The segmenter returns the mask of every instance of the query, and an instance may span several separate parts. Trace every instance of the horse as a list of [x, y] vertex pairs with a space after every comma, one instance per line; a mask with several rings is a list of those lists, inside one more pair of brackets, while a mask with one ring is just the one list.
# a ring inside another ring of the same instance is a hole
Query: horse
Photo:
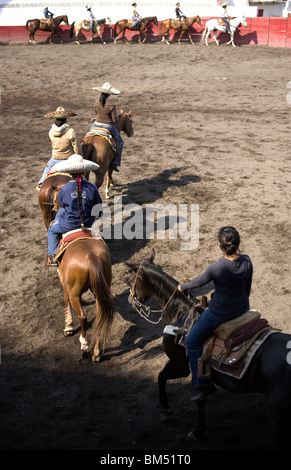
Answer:
[[[109, 168], [110, 163], [114, 157], [115, 153], [108, 139], [101, 135], [92, 135], [88, 134], [82, 139], [81, 143], [82, 153], [84, 158], [92, 161], [98, 164], [99, 168], [95, 173], [95, 185], [99, 188], [102, 186], [106, 172], [108, 172], [105, 191], [105, 198], [110, 199], [109, 191], [109, 187], [114, 185], [112, 174], [113, 169]], [[121, 129], [129, 138], [134, 134], [133, 128], [132, 111], [125, 112], [121, 109], [118, 117]], [[94, 128], [90, 130], [94, 132]]]
[[[259, 393], [263, 395], [266, 401], [275, 413], [276, 419], [275, 434], [279, 448], [289, 445], [291, 410], [291, 361], [287, 361], [288, 348], [291, 344], [291, 335], [276, 331], [271, 333], [256, 351], [245, 374], [239, 379], [222, 373], [211, 367], [211, 378], [216, 385], [231, 392]], [[161, 310], [159, 321], [167, 325], [174, 325], [179, 328], [183, 325], [191, 307], [197, 306], [197, 295], [203, 295], [207, 292], [194, 292], [195, 297], [189, 298], [183, 293], [177, 290], [178, 282], [153, 263], [155, 255], [153, 250], [149, 257], [140, 262], [134, 263], [126, 263], [132, 273], [130, 284], [132, 284], [128, 301], [146, 319], [150, 321], [148, 307], [143, 304], [150, 298]], [[168, 410], [168, 402], [166, 390], [166, 381], [188, 376], [190, 372], [186, 348], [179, 344], [179, 337], [164, 332], [163, 342], [164, 350], [169, 359], [164, 368], [159, 374], [158, 378], [159, 390], [159, 401], [163, 410]], [[196, 439], [202, 439], [205, 431], [205, 402], [197, 402], [198, 410], [198, 422], [193, 434]], [[205, 290], [209, 292], [209, 286], [205, 286]]]
[[44, 224], [47, 230], [49, 228], [50, 224], [55, 218], [56, 213], [59, 208], [57, 201], [58, 193], [62, 186], [66, 183], [71, 180], [71, 175], [63, 173], [53, 173], [45, 178], [41, 186], [38, 199], [38, 203], [42, 213]]
[[[162, 35], [162, 42], [166, 41], [167, 44], [169, 44], [168, 40], [166, 38], [168, 34], [170, 29], [173, 29], [177, 31], [181, 31], [178, 41], [179, 45], [182, 37], [184, 33], [188, 33], [189, 41], [190, 39], [191, 45], [195, 43], [192, 41], [190, 29], [192, 25], [196, 22], [201, 26], [202, 24], [201, 18], [197, 15], [197, 16], [189, 18], [186, 18], [186, 19], [182, 21], [179, 19], [169, 19], [163, 20], [160, 24], [159, 35], [161, 36]], [[164, 28], [164, 32], [162, 33], [162, 28]]]
[[103, 39], [101, 32], [102, 26], [106, 25], [107, 26], [111, 27], [112, 26], [111, 19], [108, 17], [100, 20], [93, 19], [92, 29], [90, 25], [90, 20], [80, 20], [76, 22], [76, 21], [71, 24], [70, 33], [70, 38], [72, 38], [73, 34], [74, 26], [75, 28], [75, 34], [76, 44], [80, 44], [78, 37], [81, 30], [90, 31], [92, 32], [92, 36], [90, 40], [91, 45], [92, 44], [94, 36], [97, 32], [103, 44], [107, 44], [106, 43]]
[[[97, 362], [101, 361], [109, 329], [114, 319], [115, 309], [113, 298], [110, 289], [112, 277], [112, 269], [109, 249], [102, 239], [97, 239], [91, 238], [78, 239], [67, 247], [61, 258], [57, 269], [59, 278], [63, 288], [66, 308], [64, 334], [66, 337], [73, 334], [73, 327], [72, 308], [76, 311], [81, 327], [80, 343], [83, 357], [91, 357], [93, 362]], [[94, 341], [93, 353], [91, 353], [86, 336], [87, 317], [82, 306], [82, 294], [90, 289], [95, 298], [96, 308], [96, 314], [92, 328]]]
[[63, 21], [67, 25], [69, 25], [68, 18], [66, 15], [62, 15], [55, 18], [51, 19], [49, 24], [41, 20], [37, 19], [28, 20], [25, 25], [26, 29], [30, 32], [29, 37], [29, 43], [36, 43], [34, 37], [36, 30], [48, 31], [52, 32], [49, 38], [49, 43], [52, 44], [52, 35], [57, 34], [60, 39], [60, 42], [63, 43], [59, 31], [59, 26]]
[[[201, 38], [202, 43], [203, 41], [205, 36], [205, 43], [208, 47], [208, 38], [212, 31], [213, 32], [213, 36], [215, 41], [217, 45], [220, 45], [216, 37], [216, 31], [218, 31], [227, 32], [226, 27], [227, 26], [220, 25], [218, 24], [219, 20], [217, 19], [211, 19], [207, 21], [207, 22]], [[247, 26], [247, 22], [245, 16], [240, 16], [230, 20], [230, 41], [226, 43], [228, 44], [232, 44], [234, 48], [235, 47], [234, 40], [234, 34], [236, 30], [240, 25], [241, 24], [245, 27]]]
[[[126, 19], [122, 20], [118, 20], [114, 26], [114, 44], [116, 44], [117, 40], [117, 36], [122, 33], [122, 38], [125, 43], [128, 44], [128, 42], [125, 36], [126, 29], [134, 31], [136, 31], [136, 26], [133, 26], [133, 20], [129, 20]], [[147, 37], [146, 30], [147, 26], [151, 23], [152, 23], [156, 26], [158, 26], [158, 21], [156, 16], [152, 17], [150, 17], [142, 18], [137, 26], [138, 26], [139, 36], [138, 42], [140, 43], [144, 43], [145, 42]], [[142, 35], [144, 35], [144, 38], [141, 42]], [[117, 32], [117, 28], [119, 28], [119, 32]]]

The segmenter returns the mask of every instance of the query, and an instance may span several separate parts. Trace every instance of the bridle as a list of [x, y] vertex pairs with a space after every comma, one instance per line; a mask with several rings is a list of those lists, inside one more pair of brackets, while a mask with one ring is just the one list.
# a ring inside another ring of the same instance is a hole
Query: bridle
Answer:
[[[135, 292], [136, 284], [138, 277], [139, 273], [144, 262], [141, 262], [138, 269], [132, 286], [130, 290], [130, 297], [132, 300], [131, 306], [132, 304], [132, 306], [142, 318], [153, 324], [158, 324], [162, 320], [164, 311], [165, 311], [169, 303], [172, 299], [176, 292], [178, 288], [178, 285], [175, 289], [166, 303], [166, 304], [163, 309], [154, 310], [149, 306], [147, 306], [139, 301], [136, 296]], [[152, 321], [149, 317], [152, 312], [158, 313], [156, 312], [162, 313], [157, 321]]]

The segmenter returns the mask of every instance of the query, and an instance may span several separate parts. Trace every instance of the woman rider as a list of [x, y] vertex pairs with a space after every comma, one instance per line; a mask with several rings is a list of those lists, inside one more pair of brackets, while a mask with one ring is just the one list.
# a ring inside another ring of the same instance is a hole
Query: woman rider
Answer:
[[205, 272], [200, 276], [187, 283], [179, 285], [178, 289], [183, 292], [187, 289], [198, 288], [213, 280], [215, 287], [215, 291], [212, 296], [209, 306], [194, 324], [187, 337], [186, 344], [191, 368], [193, 385], [196, 387], [197, 391], [192, 400], [199, 401], [204, 401], [208, 395], [213, 393], [217, 390], [210, 379], [199, 379], [197, 376], [197, 360], [202, 356], [203, 343], [211, 336], [213, 332], [221, 323], [234, 319], [249, 310], [249, 297], [251, 288], [253, 269], [252, 263], [248, 255], [238, 253], [240, 238], [238, 231], [233, 227], [221, 227], [218, 236], [218, 243], [223, 253], [223, 258], [209, 265]]

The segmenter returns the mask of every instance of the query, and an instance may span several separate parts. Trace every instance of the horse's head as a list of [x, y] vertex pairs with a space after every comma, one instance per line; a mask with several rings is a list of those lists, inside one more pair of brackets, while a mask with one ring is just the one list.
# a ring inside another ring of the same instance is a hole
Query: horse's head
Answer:
[[156, 16], [155, 16], [153, 20], [154, 25], [157, 27], [159, 26], [158, 20]]
[[105, 25], [109, 26], [110, 28], [112, 25], [112, 23], [110, 18], [108, 16], [105, 20]]
[[149, 257], [142, 261], [134, 264], [130, 263], [125, 264], [131, 269], [131, 274], [129, 279], [129, 283], [131, 287], [130, 290], [130, 294], [128, 298], [129, 303], [133, 306], [137, 303], [143, 303], [151, 297], [151, 293], [147, 288], [144, 275], [145, 273], [144, 266], [146, 262], [152, 264], [155, 256], [154, 250], [153, 249]]
[[241, 21], [244, 27], [247, 27], [247, 22], [245, 16], [243, 16], [242, 19], [242, 21]]
[[63, 19], [63, 20], [66, 25], [69, 25], [69, 23], [67, 15], [65, 15]]
[[199, 15], [197, 15], [196, 20], [197, 24], [198, 23], [201, 27], [202, 25], [203, 24], [201, 19]]
[[121, 130], [125, 132], [128, 137], [130, 137], [134, 134], [133, 127], [132, 111], [124, 112], [121, 108], [119, 118], [121, 129]]

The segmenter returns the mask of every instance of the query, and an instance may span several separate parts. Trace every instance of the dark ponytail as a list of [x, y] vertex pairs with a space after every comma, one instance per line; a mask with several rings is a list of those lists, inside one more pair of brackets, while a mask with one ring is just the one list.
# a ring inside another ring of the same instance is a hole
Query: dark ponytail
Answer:
[[76, 175], [76, 183], [77, 201], [79, 214], [81, 222], [81, 228], [83, 231], [87, 231], [86, 230], [84, 223], [84, 219], [82, 203], [82, 179], [80, 174]]
[[101, 93], [99, 100], [99, 101], [104, 108], [106, 101], [108, 97], [108, 95], [104, 93]]
[[240, 242], [240, 236], [238, 232], [235, 228], [230, 226], [226, 226], [221, 228], [218, 235], [218, 240], [220, 243], [221, 249], [225, 252], [227, 256], [230, 256], [236, 253], [238, 249]]

